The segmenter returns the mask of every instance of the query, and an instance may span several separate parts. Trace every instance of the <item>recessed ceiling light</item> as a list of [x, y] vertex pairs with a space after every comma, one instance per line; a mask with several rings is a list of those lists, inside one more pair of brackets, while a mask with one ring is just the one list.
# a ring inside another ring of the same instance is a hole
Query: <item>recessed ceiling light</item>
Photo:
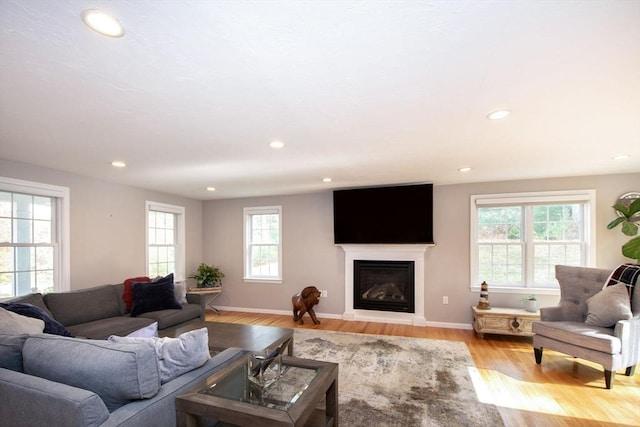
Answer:
[[114, 161], [110, 164], [114, 167], [118, 168], [122, 168], [126, 167], [126, 163], [122, 161]]
[[210, 192], [212, 192], [216, 191], [216, 188], [212, 186], [208, 186], [207, 188], [206, 186], [206, 190]]
[[124, 27], [121, 24], [116, 18], [98, 9], [89, 9], [83, 11], [81, 15], [84, 23], [91, 29], [101, 34], [111, 37], [117, 38], [122, 37], [125, 33]]
[[269, 147], [276, 149], [280, 149], [284, 147], [285, 145], [283, 142], [279, 141], [272, 141], [269, 145], [271, 146]]
[[470, 167], [461, 167], [463, 168], [459, 168], [458, 171], [462, 173], [470, 172], [473, 169]]
[[326, 177], [321, 180], [326, 183], [332, 182], [332, 179], [330, 177]]
[[503, 119], [510, 115], [512, 113], [508, 110], [498, 110], [492, 112], [487, 115], [487, 118], [491, 120], [498, 120]]
[[612, 157], [613, 160], [624, 160], [629, 158], [630, 156], [627, 154], [620, 154]]

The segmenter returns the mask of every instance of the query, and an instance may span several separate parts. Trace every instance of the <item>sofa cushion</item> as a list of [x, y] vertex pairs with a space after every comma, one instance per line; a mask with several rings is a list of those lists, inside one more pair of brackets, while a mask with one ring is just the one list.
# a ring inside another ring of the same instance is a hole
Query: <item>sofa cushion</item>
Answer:
[[23, 345], [28, 335], [24, 334], [17, 335], [11, 334], [0, 334], [0, 367], [12, 370], [19, 372], [23, 372], [22, 351]]
[[29, 336], [23, 345], [23, 363], [24, 373], [92, 391], [102, 399], [110, 412], [133, 400], [153, 397], [160, 389], [160, 376], [154, 346], [148, 343], [124, 344], [106, 341], [79, 339], [42, 334]]
[[44, 323], [44, 333], [66, 336], [73, 336], [62, 324], [52, 317], [44, 310], [37, 306], [27, 303], [17, 303], [0, 303], [0, 307], [1, 307], [19, 314], [25, 316], [42, 320]]
[[92, 427], [101, 426], [109, 417], [109, 413], [103, 401], [94, 392], [50, 381], [46, 379], [7, 370], [0, 368], [0, 393], [3, 409], [0, 409], [0, 425], [7, 426], [37, 426], [58, 425]]
[[154, 346], [158, 360], [161, 379], [163, 384], [172, 380], [185, 373], [202, 366], [211, 357], [208, 346], [208, 331], [206, 327], [181, 334], [178, 338], [138, 337], [121, 337], [115, 336], [109, 337], [109, 341], [120, 343], [148, 343]]
[[32, 304], [39, 307], [52, 317], [54, 317], [48, 308], [45, 302], [41, 293], [34, 293], [12, 298], [5, 302], [20, 303], [27, 303]]
[[150, 277], [142, 276], [141, 277], [137, 277], [126, 279], [124, 282], [124, 287], [122, 295], [122, 298], [125, 303], [126, 308], [127, 312], [131, 310], [133, 302], [133, 295], [131, 286], [133, 283], [140, 282], [142, 283], [151, 281]]
[[[158, 327], [160, 330], [201, 317], [202, 309], [200, 305], [192, 304], [183, 304], [181, 310], [170, 309], [164, 310], [147, 312], [139, 315], [137, 318], [147, 318], [158, 322]], [[118, 336], [122, 334], [114, 334]]]
[[617, 354], [621, 352], [621, 340], [613, 335], [614, 329], [587, 325], [582, 322], [560, 321], [536, 321], [532, 323], [533, 332], [547, 337], [553, 337], [555, 340], [609, 354]]
[[133, 299], [133, 303], [131, 311], [131, 316], [135, 317], [143, 313], [168, 309], [180, 309], [182, 308], [176, 299], [173, 282], [173, 274], [171, 274], [157, 281], [148, 283], [138, 282], [132, 284]]
[[69, 292], [51, 293], [45, 295], [44, 300], [56, 320], [66, 326], [74, 325], [104, 318], [112, 317], [121, 315], [120, 308], [118, 300], [121, 296], [116, 294], [116, 288], [112, 285], [103, 285], [96, 287]]
[[623, 283], [608, 286], [598, 293], [587, 300], [587, 306], [588, 314], [585, 323], [592, 326], [611, 327], [615, 325], [619, 320], [627, 320], [632, 318], [631, 308], [629, 294], [627, 290], [627, 286]]
[[34, 334], [43, 332], [45, 325], [44, 321], [40, 319], [26, 316], [7, 310], [0, 305], [0, 334]]
[[71, 326], [68, 328], [75, 336], [85, 338], [105, 340], [111, 335], [116, 335], [125, 336], [132, 332], [148, 326], [155, 320], [141, 317], [133, 318], [127, 315], [122, 316], [111, 317]]

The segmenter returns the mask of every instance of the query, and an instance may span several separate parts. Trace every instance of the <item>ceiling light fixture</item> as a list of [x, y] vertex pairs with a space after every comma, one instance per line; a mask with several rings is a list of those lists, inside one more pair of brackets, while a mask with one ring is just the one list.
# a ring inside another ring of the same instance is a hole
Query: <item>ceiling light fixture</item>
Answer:
[[498, 110], [492, 112], [487, 115], [487, 118], [491, 120], [498, 120], [503, 119], [510, 115], [512, 113], [508, 110]]
[[114, 17], [98, 9], [87, 9], [82, 12], [81, 16], [84, 23], [91, 29], [99, 33], [110, 37], [117, 38], [124, 36], [125, 30], [121, 23]]
[[282, 149], [285, 145], [283, 142], [279, 141], [273, 141], [269, 144], [271, 148], [276, 149]]
[[629, 158], [630, 156], [627, 154], [620, 154], [612, 157], [613, 160], [624, 160]]
[[469, 172], [473, 169], [470, 167], [461, 167], [463, 168], [459, 168], [458, 171], [459, 172], [464, 173]]
[[118, 168], [122, 168], [126, 167], [126, 163], [122, 161], [114, 161], [110, 164], [114, 167]]
[[216, 191], [216, 188], [212, 186], [208, 186], [207, 188], [206, 186], [206, 190], [210, 192], [212, 192]]
[[330, 177], [326, 177], [322, 179], [323, 182], [328, 183], [332, 182], [332, 179]]

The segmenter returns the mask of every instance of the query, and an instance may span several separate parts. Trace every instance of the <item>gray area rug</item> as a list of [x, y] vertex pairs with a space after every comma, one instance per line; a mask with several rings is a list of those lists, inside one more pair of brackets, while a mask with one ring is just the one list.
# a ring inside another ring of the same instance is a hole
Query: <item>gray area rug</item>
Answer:
[[294, 356], [339, 363], [339, 424], [348, 427], [407, 426], [504, 426], [503, 421], [495, 405], [479, 403], [468, 371], [475, 366], [465, 343], [450, 341], [300, 329], [294, 331]]

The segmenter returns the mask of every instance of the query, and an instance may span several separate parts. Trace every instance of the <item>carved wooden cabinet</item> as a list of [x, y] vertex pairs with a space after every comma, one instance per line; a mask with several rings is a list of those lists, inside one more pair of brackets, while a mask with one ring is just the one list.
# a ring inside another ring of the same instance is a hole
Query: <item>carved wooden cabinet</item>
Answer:
[[533, 335], [532, 328], [532, 322], [540, 319], [539, 311], [535, 312], [529, 312], [523, 309], [496, 307], [486, 310], [479, 309], [475, 306], [472, 306], [473, 320], [473, 328], [479, 338], [483, 338], [485, 333], [509, 335], [514, 335], [529, 336]]

